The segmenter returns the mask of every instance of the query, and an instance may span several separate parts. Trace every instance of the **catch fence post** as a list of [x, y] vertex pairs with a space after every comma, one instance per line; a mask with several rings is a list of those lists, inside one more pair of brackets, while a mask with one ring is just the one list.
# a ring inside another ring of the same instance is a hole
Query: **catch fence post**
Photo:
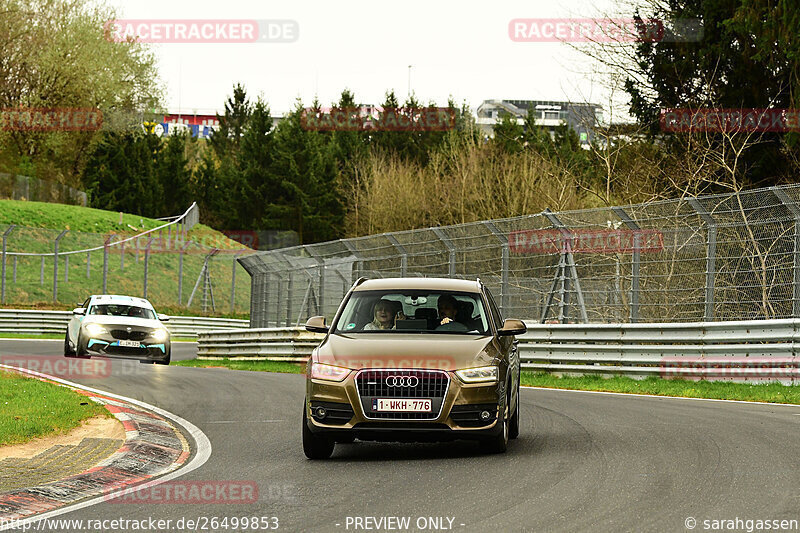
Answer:
[[449, 252], [449, 271], [448, 273], [451, 278], [456, 276], [456, 249], [450, 240], [443, 231], [439, 228], [432, 228], [434, 233], [443, 243], [447, 248]]
[[401, 255], [401, 277], [407, 277], [408, 261], [408, 254], [407, 250], [396, 238], [393, 234], [389, 233], [385, 233], [384, 235], [390, 242], [393, 246]]
[[63, 230], [56, 238], [54, 244], [54, 260], [53, 283], [53, 303], [57, 303], [58, 281], [58, 262], [59, 244], [60, 240], [64, 237], [69, 230]]
[[639, 318], [640, 269], [641, 231], [640, 226], [620, 207], [612, 207], [612, 211], [622, 220], [626, 227], [634, 232], [633, 241], [632, 274], [630, 296], [630, 313], [629, 318], [631, 323], [637, 323]]
[[499, 230], [492, 221], [487, 221], [483, 223], [501, 243], [501, 279], [500, 310], [505, 316], [509, 311], [509, 274], [510, 266], [509, 241], [508, 236]]
[[716, 222], [713, 217], [700, 203], [696, 198], [689, 198], [688, 202], [701, 218], [707, 227], [707, 246], [706, 269], [705, 296], [705, 302], [704, 321], [713, 321], [715, 312], [714, 306], [715, 269], [717, 235], [717, 227]]
[[800, 208], [783, 189], [777, 188], [772, 188], [773, 192], [784, 205], [791, 211], [794, 218], [793, 268], [793, 276], [792, 317], [796, 318], [800, 318]]
[[238, 257], [244, 252], [239, 252], [234, 255], [232, 263], [231, 289], [230, 308], [231, 315], [235, 312], [235, 305], [236, 283], [236, 268], [238, 261]]
[[[16, 225], [10, 225], [5, 231], [2, 236], [2, 278], [0, 292], [0, 303], [5, 303], [6, 268], [7, 252], [7, 239], [10, 234], [16, 227]], [[14, 282], [16, 282], [16, 261], [17, 257], [15, 254], [14, 259]]]
[[151, 245], [154, 239], [150, 237], [145, 248], [144, 261], [144, 268], [143, 291], [143, 298], [147, 299], [148, 291], [148, 275], [149, 265], [150, 251]]
[[109, 246], [116, 236], [112, 234], [105, 240], [103, 254], [104, 254], [103, 263], [102, 290], [103, 294], [107, 294], [108, 263]]

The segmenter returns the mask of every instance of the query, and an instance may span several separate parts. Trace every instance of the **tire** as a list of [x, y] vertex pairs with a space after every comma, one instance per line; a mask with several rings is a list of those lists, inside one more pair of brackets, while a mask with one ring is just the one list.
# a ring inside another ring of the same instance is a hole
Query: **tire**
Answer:
[[79, 335], [76, 344], [76, 353], [75, 357], [83, 359], [89, 359], [92, 357], [87, 354], [87, 350], [82, 345], [82, 341]]
[[508, 394], [506, 397], [503, 407], [503, 416], [498, 422], [501, 426], [501, 427], [497, 435], [488, 439], [481, 441], [481, 448], [484, 453], [493, 454], [505, 453], [507, 450], [510, 430], [509, 415], [509, 407]]
[[70, 358], [75, 357], [76, 354], [74, 350], [70, 347], [69, 340], [69, 334], [68, 331], [65, 335], [64, 348], [64, 356]]
[[519, 393], [520, 389], [518, 384], [517, 388], [516, 403], [514, 413], [511, 417], [509, 424], [509, 438], [514, 439], [518, 438], [520, 430], [520, 397]]
[[303, 449], [307, 458], [313, 460], [326, 459], [330, 457], [335, 447], [335, 442], [330, 438], [320, 435], [314, 434], [308, 427], [307, 422], [306, 407], [304, 403], [303, 409], [302, 426]]

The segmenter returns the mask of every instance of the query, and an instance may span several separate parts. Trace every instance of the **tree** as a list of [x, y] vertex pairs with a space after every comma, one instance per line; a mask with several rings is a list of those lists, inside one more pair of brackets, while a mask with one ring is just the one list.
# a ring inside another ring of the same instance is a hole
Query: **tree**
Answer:
[[154, 166], [154, 170], [158, 184], [165, 193], [163, 197], [163, 203], [159, 216], [169, 216], [181, 213], [187, 208], [193, 199], [193, 195], [191, 191], [192, 174], [187, 157], [187, 153], [190, 145], [196, 142], [189, 132], [185, 131], [180, 133], [171, 135], [161, 142]]
[[209, 144], [219, 158], [230, 157], [235, 160], [238, 156], [240, 144], [252, 111], [251, 104], [247, 98], [246, 91], [242, 85], [237, 83], [234, 87], [233, 94], [225, 103], [225, 112], [223, 116], [216, 115], [219, 125], [209, 138]]
[[[664, 108], [792, 108], [800, 104], [800, 60], [800, 42], [795, 38], [800, 32], [800, 19], [795, 2], [784, 0], [766, 3], [754, 0], [652, 0], [646, 5], [647, 17], [666, 21], [696, 19], [702, 23], [703, 35], [699, 42], [681, 42], [680, 37], [659, 42], [644, 41], [637, 44], [634, 57], [622, 59], [628, 78], [624, 88], [631, 98], [630, 111], [641, 123], [648, 125], [653, 135], [658, 135], [659, 113]], [[763, 132], [755, 138], [749, 133], [741, 141], [736, 137], [704, 134], [722, 150], [726, 142], [733, 142], [734, 149], [747, 145], [739, 160], [743, 185], [767, 185], [776, 183], [793, 175], [798, 157], [797, 135], [777, 132]], [[670, 135], [668, 147], [674, 151], [687, 144], [684, 134]], [[707, 182], [718, 182], [725, 172], [715, 176], [707, 176]], [[620, 61], [620, 55], [612, 55], [612, 61]]]
[[515, 116], [504, 111], [501, 115], [501, 120], [494, 127], [494, 131], [493, 144], [506, 153], [518, 153], [523, 150], [525, 135], [525, 128], [520, 124]]
[[[116, 42], [104, 28], [107, 22], [116, 18], [113, 11], [90, 0], [0, 0], [0, 108], [98, 108], [106, 117], [123, 112], [148, 110], [157, 105], [162, 95], [154, 58], [145, 45], [132, 41]], [[98, 131], [17, 131], [0, 132], [0, 163], [14, 173], [20, 165], [33, 164], [28, 169], [40, 177], [79, 187], [81, 175], [92, 147], [101, 138]]]
[[249, 229], [259, 227], [263, 206], [270, 201], [278, 181], [273, 176], [274, 154], [274, 133], [268, 105], [260, 97], [254, 104], [241, 140], [241, 149], [239, 161], [239, 168], [243, 177], [233, 183], [233, 188], [230, 192], [236, 200], [235, 212], [238, 219], [238, 227]]
[[304, 111], [302, 102], [298, 101], [296, 108], [278, 124], [275, 132], [272, 174], [276, 182], [276, 186], [265, 206], [261, 227], [297, 231], [301, 244], [335, 239], [342, 235], [344, 214], [343, 204], [337, 182], [337, 166], [328, 137], [319, 132], [302, 128], [301, 119]]
[[91, 199], [92, 206], [110, 210], [134, 213], [150, 217], [162, 216], [164, 208], [164, 189], [157, 176], [158, 157], [161, 140], [153, 134], [138, 132], [110, 132], [105, 134], [90, 157], [85, 177]]

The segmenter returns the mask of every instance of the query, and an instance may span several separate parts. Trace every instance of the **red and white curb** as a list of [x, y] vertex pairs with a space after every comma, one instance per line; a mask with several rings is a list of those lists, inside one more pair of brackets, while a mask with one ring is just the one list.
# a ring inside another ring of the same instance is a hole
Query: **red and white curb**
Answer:
[[[61, 480], [0, 495], [0, 519], [5, 520], [9, 526], [0, 527], [0, 532], [12, 526], [16, 527], [90, 506], [129, 493], [137, 488], [160, 484], [192, 471], [206, 462], [211, 453], [211, 442], [196, 426], [178, 416], [144, 402], [102, 391], [26, 369], [0, 364], [0, 368], [26, 373], [34, 377], [72, 388], [104, 406], [122, 422], [126, 432], [126, 440], [122, 447], [108, 458], [87, 471]], [[191, 458], [189, 444], [177, 427], [181, 427], [194, 440], [197, 450]]]

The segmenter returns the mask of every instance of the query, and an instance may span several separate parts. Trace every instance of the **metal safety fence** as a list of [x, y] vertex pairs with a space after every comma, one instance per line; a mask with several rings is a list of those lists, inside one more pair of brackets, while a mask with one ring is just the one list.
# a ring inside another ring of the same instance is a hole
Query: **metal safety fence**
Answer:
[[[528, 333], [517, 337], [523, 370], [569, 375], [622, 375], [636, 378], [651, 377], [755, 382], [776, 380], [791, 385], [800, 381], [800, 320], [795, 319], [693, 323], [596, 324], [543, 324], [528, 322]], [[198, 359], [220, 359], [224, 358], [304, 362], [325, 335], [307, 332], [302, 328], [256, 328], [201, 332], [198, 337]]]
[[735, 193], [683, 198], [627, 206], [558, 212], [549, 211], [520, 217], [376, 235], [263, 252], [238, 260], [251, 275], [250, 315], [252, 328], [300, 325], [309, 315], [332, 317], [344, 293], [358, 277], [434, 276], [480, 279], [491, 288], [505, 316], [557, 323], [683, 322], [692, 321], [753, 320], [800, 317], [800, 184]]
[[159, 310], [186, 309], [205, 314], [246, 314], [249, 309], [249, 291], [236, 258], [253, 251], [219, 233], [198, 228], [199, 210], [195, 203], [183, 214], [163, 220], [162, 224], [146, 229], [144, 223], [134, 226], [120, 224], [113, 232], [101, 233], [26, 227], [13, 224], [0, 226], [2, 245], [0, 252], [0, 304], [11, 305], [51, 304], [77, 306], [90, 294], [123, 294], [148, 298]]
[[[39, 335], [44, 334], [65, 334], [68, 322], [73, 316], [71, 311], [40, 310], [0, 309], [0, 333], [25, 334]], [[185, 337], [193, 337], [202, 332], [245, 328], [249, 325], [247, 320], [207, 317], [179, 316], [172, 316], [164, 325], [174, 336]]]

